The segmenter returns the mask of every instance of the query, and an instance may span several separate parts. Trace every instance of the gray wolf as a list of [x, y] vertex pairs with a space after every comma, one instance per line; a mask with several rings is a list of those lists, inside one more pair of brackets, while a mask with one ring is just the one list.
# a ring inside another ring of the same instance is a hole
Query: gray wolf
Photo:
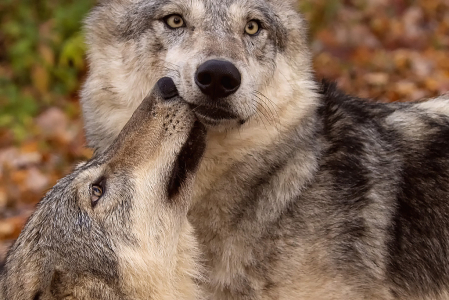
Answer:
[[86, 27], [90, 72], [82, 93], [82, 102], [89, 145], [101, 152], [106, 149], [159, 77], [168, 76], [173, 78], [182, 98], [190, 105], [198, 118], [207, 127], [206, 148], [194, 185], [193, 203], [188, 216], [207, 263], [209, 281], [204, 286], [211, 299], [408, 299], [449, 299], [449, 102], [447, 96], [419, 103], [379, 104], [345, 95], [330, 84], [316, 82], [311, 66], [311, 55], [307, 45], [307, 26], [303, 18], [294, 8], [295, 0], [111, 0], [101, 2], [86, 19]]
[[[73, 173], [59, 181], [41, 202], [10, 251], [0, 281], [0, 299], [86, 299], [171, 299], [202, 299], [197, 283], [201, 278], [197, 246], [187, 217], [191, 188], [196, 168], [204, 149], [204, 126], [197, 122], [192, 112], [178, 97], [173, 95], [167, 100], [162, 99], [164, 89], [156, 89], [154, 93], [145, 99], [109, 149], [76, 168]], [[173, 92], [168, 83], [165, 89]]]

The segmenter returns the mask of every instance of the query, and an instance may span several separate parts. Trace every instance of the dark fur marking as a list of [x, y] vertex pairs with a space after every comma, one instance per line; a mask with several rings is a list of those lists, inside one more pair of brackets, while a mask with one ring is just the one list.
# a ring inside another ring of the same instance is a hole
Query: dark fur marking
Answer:
[[70, 296], [65, 293], [66, 286], [69, 285], [74, 285], [67, 282], [64, 279], [63, 280], [64, 276], [61, 271], [55, 270], [52, 277], [50, 285], [50, 293], [55, 297], [58, 299], [62, 299], [65, 297]]
[[38, 292], [37, 292], [33, 298], [33, 300], [39, 300], [42, 295], [42, 292], [40, 291]]
[[155, 53], [156, 53], [168, 50], [167, 49], [166, 46], [162, 43], [160, 39], [156, 38], [152, 46], [153, 49], [151, 51]]
[[[408, 148], [401, 149], [406, 153], [407, 159], [402, 174], [403, 181], [398, 196], [397, 208], [393, 221], [393, 237], [389, 246], [391, 258], [389, 265], [388, 272], [398, 289], [403, 290], [411, 295], [417, 293], [421, 295], [428, 295], [443, 288], [449, 280], [448, 245], [443, 241], [448, 239], [449, 215], [449, 189], [447, 185], [449, 178], [448, 164], [449, 160], [449, 123], [439, 132], [429, 136], [418, 151]], [[405, 283], [416, 282], [413, 286]]]
[[323, 157], [319, 172], [325, 177], [325, 192], [332, 193], [329, 197], [329, 215], [336, 213], [340, 215], [338, 223], [329, 222], [325, 229], [330, 236], [334, 236], [334, 256], [336, 263], [336, 268], [343, 269], [358, 268], [363, 265], [360, 250], [358, 244], [361, 239], [368, 234], [368, 228], [361, 213], [371, 202], [368, 194], [372, 187], [370, 177], [369, 162], [366, 161], [366, 157], [370, 151], [368, 142], [363, 131], [365, 127], [372, 126], [369, 116], [369, 112], [360, 105], [353, 105], [353, 99], [340, 93], [333, 87], [327, 87], [326, 102], [321, 111], [322, 117], [325, 121], [323, 134], [328, 142], [329, 146]]
[[191, 173], [195, 171], [199, 164], [205, 149], [205, 141], [206, 129], [200, 122], [196, 121], [191, 131], [187, 140], [182, 148], [173, 168], [169, 183], [167, 187], [168, 199], [171, 200], [178, 194], [189, 173]]

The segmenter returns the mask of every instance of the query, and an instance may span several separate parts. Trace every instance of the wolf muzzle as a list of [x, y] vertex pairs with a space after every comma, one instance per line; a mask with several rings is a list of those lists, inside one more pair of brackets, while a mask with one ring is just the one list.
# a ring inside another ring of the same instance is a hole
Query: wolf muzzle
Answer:
[[[167, 187], [168, 197], [169, 199], [173, 199], [179, 193], [182, 186], [186, 180], [189, 173], [195, 172], [200, 162], [206, 147], [205, 141], [206, 129], [204, 125], [197, 120], [196, 120], [190, 131], [189, 135], [180, 152], [173, 167], [169, 182]], [[179, 95], [178, 91], [174, 82], [170, 77], [163, 77], [157, 83], [157, 87], [159, 90], [160, 96], [166, 101], [184, 101]]]

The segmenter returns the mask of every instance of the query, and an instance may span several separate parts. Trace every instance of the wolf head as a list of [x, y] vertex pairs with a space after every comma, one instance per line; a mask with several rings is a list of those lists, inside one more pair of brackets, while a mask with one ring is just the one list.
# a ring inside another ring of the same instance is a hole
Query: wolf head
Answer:
[[192, 181], [204, 148], [204, 127], [196, 119], [186, 103], [178, 97], [172, 81], [166, 79], [159, 82], [160, 87], [145, 99], [109, 149], [79, 167], [71, 174], [58, 182], [41, 202], [10, 252], [0, 281], [0, 298], [5, 299], [176, 299], [199, 299], [192, 278], [197, 270], [194, 261], [196, 247], [187, 218]]
[[[88, 57], [91, 69], [82, 93], [82, 101], [88, 139], [91, 146], [98, 149], [105, 149], [124, 125], [137, 105], [159, 77], [168, 75], [174, 79], [181, 96], [191, 105], [198, 118], [213, 132], [235, 129], [249, 122], [271, 123], [263, 120], [269, 118], [274, 123], [282, 123], [282, 114], [299, 106], [303, 108], [311, 102], [305, 94], [314, 86], [311, 73], [310, 53], [306, 45], [306, 24], [294, 8], [296, 1], [273, 0], [110, 0], [101, 2], [91, 13], [86, 21], [87, 42], [89, 46]], [[299, 116], [303, 109], [298, 109]]]

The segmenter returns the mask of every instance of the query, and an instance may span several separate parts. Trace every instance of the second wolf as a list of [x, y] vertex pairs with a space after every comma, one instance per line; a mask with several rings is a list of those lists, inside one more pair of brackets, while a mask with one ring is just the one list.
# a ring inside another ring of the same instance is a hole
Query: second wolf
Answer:
[[197, 284], [202, 279], [197, 248], [191, 226], [187, 220], [187, 211], [190, 204], [192, 184], [196, 168], [204, 150], [204, 126], [197, 122], [195, 116], [188, 107], [176, 94], [173, 83], [165, 77], [158, 86], [163, 86], [144, 100], [110, 148], [102, 153], [97, 153], [93, 159], [77, 167], [73, 173], [60, 180], [44, 198], [9, 252], [4, 268], [0, 273], [0, 300], [172, 300], [202, 300], [202, 294]]
[[195, 228], [210, 271], [207, 289], [213, 299], [408, 299], [449, 299], [449, 103], [443, 98], [412, 104], [376, 104], [344, 95], [330, 85], [321, 85], [315, 81], [311, 67], [311, 55], [306, 42], [306, 24], [293, 7], [296, 1], [276, 0], [112, 0], [100, 2], [87, 19], [90, 73], [82, 94], [87, 134], [91, 146], [101, 151], [108, 146], [159, 77], [169, 75], [174, 78], [181, 95], [193, 108], [197, 116], [208, 128], [205, 158], [199, 167], [190, 219]]

